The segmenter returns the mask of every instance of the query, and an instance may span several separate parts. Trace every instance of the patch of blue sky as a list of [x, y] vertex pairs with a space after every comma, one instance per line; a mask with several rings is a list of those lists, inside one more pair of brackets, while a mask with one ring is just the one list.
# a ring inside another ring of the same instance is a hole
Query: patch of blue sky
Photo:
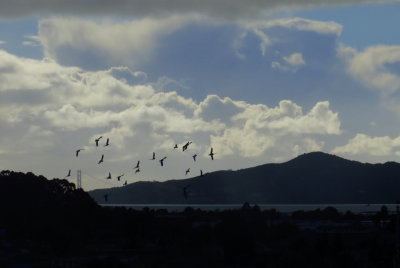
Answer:
[[361, 50], [369, 46], [382, 44], [389, 45], [400, 44], [400, 28], [397, 26], [400, 25], [400, 2], [393, 2], [395, 3], [373, 4], [347, 5], [343, 6], [306, 9], [298, 11], [288, 12], [281, 12], [279, 17], [300, 17], [314, 20], [327, 21], [334, 21], [343, 25], [343, 30], [341, 35], [339, 41], [356, 49]]
[[0, 20], [0, 40], [6, 42], [0, 46], [0, 49], [6, 50], [8, 52], [17, 56], [30, 58], [39, 59], [43, 58], [43, 51], [41, 45], [37, 42], [28, 37], [31, 36], [36, 36], [38, 32], [38, 18], [32, 17], [31, 18], [21, 19]]

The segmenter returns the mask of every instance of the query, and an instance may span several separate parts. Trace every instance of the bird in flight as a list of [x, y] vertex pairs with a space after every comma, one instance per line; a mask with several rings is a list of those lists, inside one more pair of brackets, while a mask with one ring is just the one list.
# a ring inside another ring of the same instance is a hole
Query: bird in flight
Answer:
[[210, 156], [213, 161], [214, 159], [214, 155], [217, 154], [213, 152], [213, 148], [211, 146], [211, 152], [210, 150], [209, 156]]
[[135, 172], [135, 174], [139, 172], [140, 172], [140, 168], [137, 168]]
[[71, 175], [71, 170], [70, 168], [66, 177], [70, 177]]
[[104, 159], [104, 154], [102, 154], [101, 158], [98, 162], [98, 164], [102, 163]]
[[189, 145], [193, 142], [190, 141], [186, 143], [182, 148], [183, 151], [187, 150]]
[[136, 167], [134, 168], [139, 169], [140, 161], [140, 159], [137, 163]]
[[109, 142], [109, 138], [107, 138], [106, 143], [104, 146], [105, 147], [110, 145]]
[[186, 171], [185, 175], [186, 175], [190, 172], [190, 168], [189, 167]]
[[194, 161], [196, 161], [197, 154], [195, 154], [192, 156]]
[[110, 171], [108, 177], [105, 178], [109, 179], [113, 179], [112, 178]]
[[96, 147], [98, 147], [98, 144], [100, 140], [102, 137], [101, 135], [100, 138], [99, 136], [96, 140], [95, 138]]
[[76, 150], [76, 157], [78, 157], [78, 156], [80, 152], [80, 151], [85, 150], [81, 148], [81, 149]]
[[155, 160], [155, 152], [153, 152], [153, 155], [151, 159], [149, 160]]
[[161, 159], [159, 161], [162, 167], [163, 165], [164, 167], [164, 161], [167, 157], [166, 156]]
[[117, 176], [117, 180], [120, 181], [120, 179], [123, 175], [124, 177], [124, 174]]

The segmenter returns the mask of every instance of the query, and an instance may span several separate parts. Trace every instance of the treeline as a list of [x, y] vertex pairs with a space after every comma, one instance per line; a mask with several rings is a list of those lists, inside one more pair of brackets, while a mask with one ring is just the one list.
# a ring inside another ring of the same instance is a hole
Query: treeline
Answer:
[[[51, 180], [29, 173], [2, 171], [0, 175], [0, 204], [1, 208], [0, 227], [0, 253], [7, 258], [0, 258], [0, 266], [4, 267], [29, 263], [34, 267], [148, 267], [152, 266], [195, 267], [223, 266], [272, 267], [391, 267], [395, 248], [394, 232], [395, 228], [395, 216], [389, 214], [385, 208], [375, 215], [368, 216], [349, 212], [340, 214], [335, 208], [330, 207], [320, 210], [296, 212], [290, 215], [280, 213], [275, 210], [262, 210], [257, 206], [251, 206], [246, 203], [240, 210], [208, 211], [196, 210], [189, 207], [182, 212], [171, 212], [163, 210], [115, 208], [98, 206], [88, 194], [67, 181], [58, 179]], [[303, 228], [305, 224], [312, 224], [310, 228]], [[319, 221], [326, 225], [318, 226]]]

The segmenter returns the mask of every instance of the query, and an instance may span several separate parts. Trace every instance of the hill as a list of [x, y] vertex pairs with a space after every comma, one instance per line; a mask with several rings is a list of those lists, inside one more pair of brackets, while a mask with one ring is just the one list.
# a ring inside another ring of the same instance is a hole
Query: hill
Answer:
[[[400, 163], [390, 162], [382, 164], [371, 164], [352, 161], [333, 155], [320, 152], [315, 152], [301, 155], [287, 162], [278, 164], [267, 164], [235, 171], [219, 171], [210, 173], [205, 176], [181, 180], [172, 180], [164, 182], [137, 182], [123, 187], [93, 190], [88, 193], [99, 203], [104, 203], [104, 194], [109, 194], [108, 203], [153, 204], [162, 203], [169, 204], [178, 203], [217, 204], [240, 203], [248, 202], [261, 204], [276, 203], [301, 203], [305, 204], [322, 203], [393, 203], [400, 198], [400, 194], [397, 190], [400, 186]], [[187, 187], [188, 199], [183, 198], [183, 187]]]

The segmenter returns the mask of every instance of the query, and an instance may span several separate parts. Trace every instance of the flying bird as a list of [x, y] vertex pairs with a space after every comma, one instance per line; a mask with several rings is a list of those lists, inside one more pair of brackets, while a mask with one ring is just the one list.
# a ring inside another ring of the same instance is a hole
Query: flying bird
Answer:
[[102, 154], [101, 158], [98, 162], [98, 164], [102, 163], [104, 159], [104, 154]]
[[71, 170], [70, 168], [66, 177], [70, 177], [71, 175]]
[[140, 168], [137, 168], [135, 172], [135, 174], [139, 172], [140, 172]]
[[136, 167], [134, 168], [139, 169], [140, 161], [138, 161]]
[[186, 171], [185, 175], [186, 175], [190, 172], [190, 168], [189, 167]]
[[105, 147], [110, 145], [109, 142], [109, 138], [107, 138], [106, 143], [104, 146]]
[[98, 147], [98, 144], [100, 140], [102, 137], [101, 135], [100, 138], [99, 136], [96, 140], [95, 138], [96, 147]]
[[211, 150], [209, 154], [209, 155], [211, 158], [211, 160], [214, 160], [214, 155], [217, 154], [213, 152], [213, 148], [211, 146]]
[[117, 180], [120, 181], [120, 179], [123, 175], [124, 177], [124, 174], [117, 176]]
[[108, 177], [105, 178], [107, 179], [112, 179], [112, 178], [110, 171]]
[[187, 150], [189, 145], [193, 142], [190, 141], [186, 143], [182, 148], [183, 151]]
[[76, 150], [76, 157], [78, 157], [80, 151], [85, 150], [81, 148], [81, 149]]
[[149, 160], [155, 160], [155, 152], [153, 152], [153, 155], [151, 159]]
[[159, 161], [162, 167], [163, 165], [164, 167], [164, 161], [167, 157], [166, 156], [161, 159]]
[[195, 154], [192, 156], [194, 161], [196, 161], [197, 154]]

